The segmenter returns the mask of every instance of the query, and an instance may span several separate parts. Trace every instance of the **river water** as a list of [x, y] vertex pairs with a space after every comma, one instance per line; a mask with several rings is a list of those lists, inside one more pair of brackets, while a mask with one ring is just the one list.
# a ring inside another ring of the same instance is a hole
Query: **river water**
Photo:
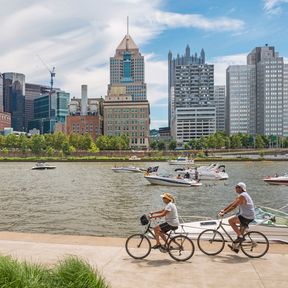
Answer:
[[[230, 178], [226, 181], [203, 181], [203, 186], [185, 188], [157, 186], [151, 185], [144, 178], [142, 174], [114, 173], [111, 169], [115, 163], [84, 162], [54, 163], [57, 169], [43, 171], [31, 170], [33, 163], [20, 163], [0, 163], [0, 177], [1, 181], [0, 192], [0, 230], [46, 233], [109, 236], [126, 236], [133, 232], [141, 230], [138, 219], [143, 213], [162, 209], [161, 193], [168, 192], [175, 195], [179, 214], [183, 216], [196, 215], [214, 217], [220, 209], [235, 198], [234, 187], [237, 182], [242, 181], [247, 184], [247, 189], [254, 200], [255, 204], [278, 208], [288, 203], [288, 186], [271, 186], [265, 183], [262, 179], [264, 175], [283, 174], [287, 169], [287, 162], [227, 162], [225, 166]], [[176, 167], [163, 162], [155, 163], [141, 163], [136, 163], [141, 168], [159, 165], [159, 174], [173, 174]], [[198, 163], [204, 165], [209, 163]]]

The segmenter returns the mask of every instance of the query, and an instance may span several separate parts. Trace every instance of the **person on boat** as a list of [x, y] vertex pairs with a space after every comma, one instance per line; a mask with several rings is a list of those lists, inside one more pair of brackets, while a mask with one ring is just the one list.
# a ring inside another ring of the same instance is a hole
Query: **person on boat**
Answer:
[[182, 178], [180, 174], [178, 174], [177, 177], [177, 179], [181, 179]]
[[188, 173], [187, 171], [184, 175], [184, 178], [189, 179], [190, 177], [189, 171]]
[[154, 227], [154, 232], [155, 234], [156, 244], [151, 248], [156, 249], [161, 248], [160, 237], [163, 239], [164, 243], [166, 243], [166, 238], [165, 233], [166, 233], [171, 230], [175, 230], [177, 229], [179, 225], [179, 221], [177, 209], [175, 204], [173, 203], [175, 202], [174, 198], [171, 194], [167, 193], [164, 193], [161, 197], [165, 206], [162, 210], [150, 213], [150, 219], [155, 218], [153, 219], [165, 217], [165, 222], [161, 224]]
[[[254, 204], [252, 199], [246, 190], [246, 184], [240, 181], [235, 187], [236, 193], [238, 194], [237, 198], [226, 207], [220, 211], [219, 216], [223, 216], [233, 210], [239, 206], [239, 212], [228, 220], [230, 225], [237, 235], [237, 239], [234, 240], [234, 244], [240, 244], [245, 240], [243, 236], [245, 229], [248, 228], [248, 224], [254, 220], [255, 216], [255, 209]], [[235, 246], [228, 246], [234, 251], [238, 253], [239, 249]], [[238, 228], [237, 224], [240, 224], [240, 227]]]
[[196, 166], [195, 169], [195, 173], [194, 171], [195, 175], [194, 173], [194, 178], [197, 182], [199, 179], [199, 173]]

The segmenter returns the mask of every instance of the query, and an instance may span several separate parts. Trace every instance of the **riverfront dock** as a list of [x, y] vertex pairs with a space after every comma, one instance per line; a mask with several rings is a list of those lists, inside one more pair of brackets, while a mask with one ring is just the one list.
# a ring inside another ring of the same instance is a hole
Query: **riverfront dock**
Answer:
[[209, 257], [201, 253], [197, 248], [196, 240], [194, 242], [196, 249], [194, 256], [188, 262], [177, 262], [171, 259], [168, 254], [162, 253], [158, 250], [153, 250], [147, 258], [142, 260], [134, 260], [127, 255], [124, 245], [126, 238], [110, 238], [87, 236], [79, 236], [25, 233], [9, 232], [0, 232], [0, 255], [9, 255], [22, 261], [51, 265], [68, 255], [75, 255], [87, 261], [103, 275], [112, 287], [123, 288], [135, 287], [142, 288], [158, 288], [170, 286], [184, 288], [197, 287], [237, 287], [241, 282], [241, 286], [265, 288], [283, 288], [288, 286], [288, 244], [271, 244], [270, 251], [261, 259], [250, 259], [241, 253], [237, 254], [227, 249], [217, 256]]

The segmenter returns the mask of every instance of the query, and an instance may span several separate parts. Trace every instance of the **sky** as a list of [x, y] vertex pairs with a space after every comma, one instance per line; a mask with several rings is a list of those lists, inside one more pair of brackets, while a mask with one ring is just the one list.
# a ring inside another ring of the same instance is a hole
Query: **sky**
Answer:
[[130, 34], [145, 57], [145, 80], [147, 84], [147, 95], [151, 108], [151, 129], [168, 126], [168, 79], [167, 56], [170, 49], [174, 56], [183, 54], [188, 43], [192, 53], [200, 53], [201, 48], [205, 49], [207, 63], [215, 65], [215, 85], [225, 85], [225, 70], [230, 65], [245, 64], [247, 55], [253, 48], [267, 44], [275, 47], [288, 64], [288, 43], [287, 38], [288, 0], [122, 0], [0, 0], [0, 72], [18, 72], [26, 75], [26, 82], [49, 85], [50, 75], [48, 70], [38, 57], [40, 56], [50, 69], [56, 67], [55, 87], [59, 87], [74, 96], [80, 97], [82, 83], [88, 85], [88, 98], [106, 96], [109, 79], [109, 58], [113, 56], [117, 47], [126, 33], [126, 19], [129, 15]]

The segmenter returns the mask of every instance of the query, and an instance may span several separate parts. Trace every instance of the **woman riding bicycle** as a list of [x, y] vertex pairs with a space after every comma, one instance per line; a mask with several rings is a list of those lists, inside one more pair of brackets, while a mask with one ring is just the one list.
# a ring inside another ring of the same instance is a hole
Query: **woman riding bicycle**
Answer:
[[[226, 207], [220, 211], [219, 215], [222, 216], [239, 206], [239, 213], [232, 217], [228, 220], [230, 225], [238, 236], [234, 243], [240, 243], [245, 240], [243, 236], [245, 230], [248, 226], [248, 224], [254, 220], [255, 216], [255, 210], [253, 201], [250, 196], [246, 191], [246, 184], [240, 181], [235, 187], [236, 192], [239, 196], [231, 203]], [[238, 228], [237, 224], [240, 224], [240, 228]]]
[[150, 218], [160, 218], [165, 217], [165, 222], [161, 224], [154, 227], [154, 232], [155, 234], [156, 244], [151, 248], [156, 249], [161, 248], [160, 237], [164, 240], [165, 244], [166, 242], [166, 238], [165, 233], [166, 233], [171, 230], [175, 230], [178, 228], [179, 222], [177, 209], [175, 204], [174, 203], [174, 198], [171, 194], [167, 193], [162, 194], [161, 196], [166, 206], [162, 210], [150, 213]]

